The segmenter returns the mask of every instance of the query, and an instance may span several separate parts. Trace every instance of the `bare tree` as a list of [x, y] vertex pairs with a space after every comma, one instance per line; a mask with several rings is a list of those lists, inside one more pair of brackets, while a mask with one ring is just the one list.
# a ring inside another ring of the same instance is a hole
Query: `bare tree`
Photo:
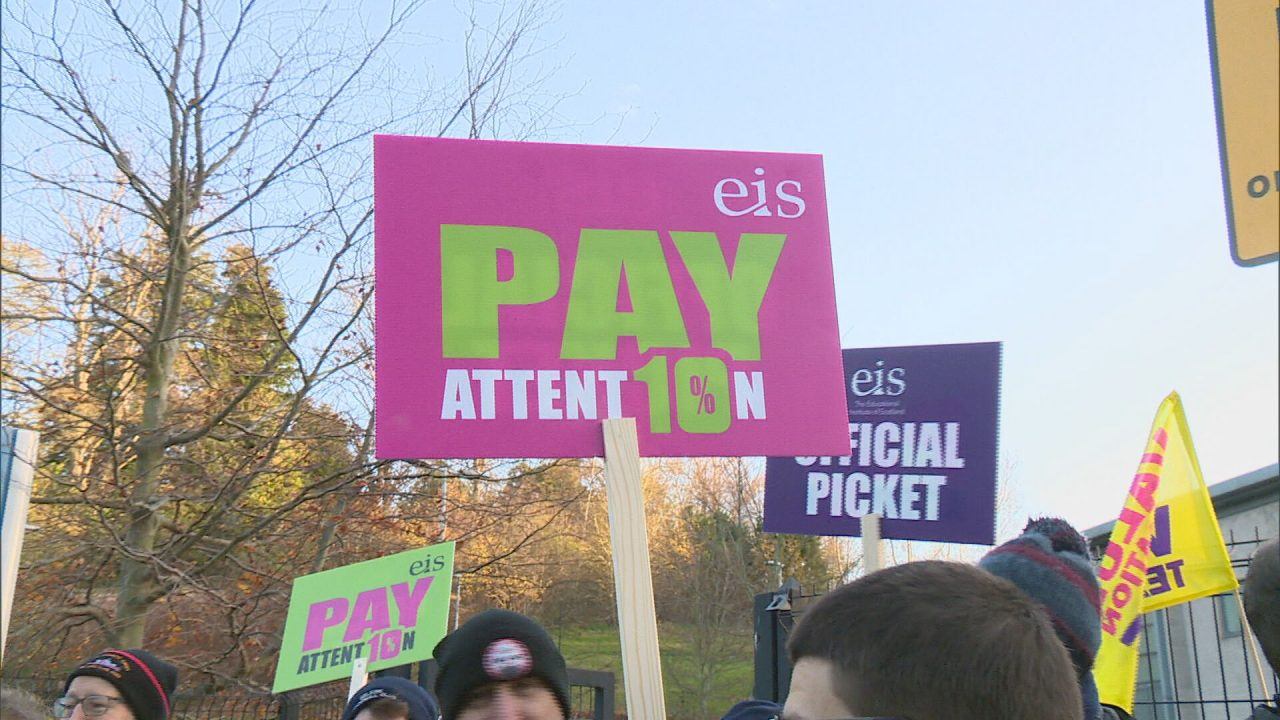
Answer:
[[81, 578], [57, 597], [58, 627], [95, 623], [113, 644], [141, 644], [151, 609], [164, 600], [172, 611], [197, 596], [225, 612], [230, 633], [244, 635], [260, 604], [299, 570], [324, 565], [334, 529], [319, 550], [299, 541], [333, 520], [330, 494], [361, 492], [373, 478], [403, 483], [451, 473], [449, 466], [393, 466], [371, 460], [368, 409], [349, 388], [371, 373], [370, 345], [362, 334], [371, 299], [371, 135], [377, 132], [529, 133], [553, 117], [534, 89], [540, 76], [519, 69], [535, 57], [534, 36], [547, 16], [536, 2], [471, 11], [456, 83], [398, 87], [397, 52], [422, 2], [395, 3], [375, 19], [356, 9], [235, 2], [55, 2], [41, 13], [23, 3], [5, 6], [3, 48], [5, 111], [5, 282], [31, 301], [5, 304], [5, 334], [26, 329], [42, 340], [6, 353], [3, 393], [22, 421], [44, 430], [57, 450], [40, 468], [48, 490], [35, 500], [66, 526], [39, 561]]

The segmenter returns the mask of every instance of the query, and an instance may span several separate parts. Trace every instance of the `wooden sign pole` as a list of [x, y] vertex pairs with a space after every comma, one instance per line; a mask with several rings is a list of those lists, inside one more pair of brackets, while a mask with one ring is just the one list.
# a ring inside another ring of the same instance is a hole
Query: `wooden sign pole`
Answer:
[[650, 560], [635, 418], [604, 419], [605, 466], [604, 471], [612, 549], [618, 622], [621, 643], [626, 715], [634, 720], [661, 720], [666, 718]]
[[367, 665], [368, 659], [364, 657], [354, 659], [351, 673], [347, 698], [350, 700], [368, 681]]
[[1232, 589], [1237, 604], [1241, 626], [1253, 659], [1260, 683], [1265, 695], [1268, 687], [1264, 665], [1255, 640], [1254, 634], [1250, 626], [1239, 588]]
[[873, 513], [862, 516], [861, 525], [864, 565], [866, 575], [882, 569], [883, 565], [881, 551], [880, 515]]

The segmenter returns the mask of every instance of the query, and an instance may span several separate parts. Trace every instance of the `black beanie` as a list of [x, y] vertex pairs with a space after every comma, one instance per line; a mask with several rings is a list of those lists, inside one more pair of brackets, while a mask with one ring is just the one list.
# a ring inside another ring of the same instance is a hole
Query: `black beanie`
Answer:
[[358, 690], [350, 699], [343, 713], [342, 720], [353, 720], [364, 707], [380, 699], [388, 698], [403, 701], [409, 708], [408, 720], [437, 720], [439, 712], [434, 699], [427, 690], [405, 678], [389, 676], [374, 679]]
[[171, 713], [171, 699], [178, 680], [178, 669], [144, 650], [138, 649], [121, 650], [109, 649], [87, 660], [76, 668], [68, 677], [63, 689], [64, 696], [74, 677], [89, 676], [101, 678], [109, 682], [118, 689], [137, 720], [167, 720]]
[[462, 709], [461, 703], [470, 691], [485, 684], [519, 679], [534, 676], [543, 680], [557, 699], [566, 717], [570, 716], [569, 682], [564, 658], [545, 629], [533, 620], [520, 614], [500, 609], [491, 609], [476, 615], [438, 643], [432, 652], [439, 665], [434, 689], [441, 705], [443, 720], [454, 720]]

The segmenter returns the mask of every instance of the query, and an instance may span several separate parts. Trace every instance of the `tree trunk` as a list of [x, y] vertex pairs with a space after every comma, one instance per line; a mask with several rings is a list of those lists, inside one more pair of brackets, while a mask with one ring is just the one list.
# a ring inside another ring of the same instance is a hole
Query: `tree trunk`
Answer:
[[168, 396], [173, 378], [174, 361], [178, 343], [176, 332], [181, 314], [190, 259], [185, 227], [184, 222], [171, 233], [169, 245], [171, 250], [159, 313], [146, 353], [143, 416], [136, 446], [135, 482], [130, 495], [130, 519], [124, 542], [125, 554], [121, 561], [119, 594], [116, 612], [116, 634], [118, 644], [134, 648], [143, 644], [147, 611], [161, 594], [159, 580], [152, 562], [158, 525], [155, 511], [163, 499], [159, 494], [167, 442]]

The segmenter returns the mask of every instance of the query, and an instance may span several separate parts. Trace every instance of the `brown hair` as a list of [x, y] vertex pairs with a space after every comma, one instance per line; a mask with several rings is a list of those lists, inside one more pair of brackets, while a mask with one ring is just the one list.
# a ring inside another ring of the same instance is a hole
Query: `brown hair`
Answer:
[[367, 704], [360, 708], [360, 712], [369, 711], [374, 720], [405, 720], [410, 717], [410, 706], [405, 702], [397, 698], [383, 697]]
[[971, 565], [922, 560], [873, 573], [828, 593], [803, 614], [787, 645], [792, 662], [811, 656], [834, 664], [834, 693], [856, 715], [901, 715], [916, 720], [950, 719], [955, 720], [1079, 720], [1082, 716], [1081, 695], [1071, 660], [1042, 609], [1009, 582]]

